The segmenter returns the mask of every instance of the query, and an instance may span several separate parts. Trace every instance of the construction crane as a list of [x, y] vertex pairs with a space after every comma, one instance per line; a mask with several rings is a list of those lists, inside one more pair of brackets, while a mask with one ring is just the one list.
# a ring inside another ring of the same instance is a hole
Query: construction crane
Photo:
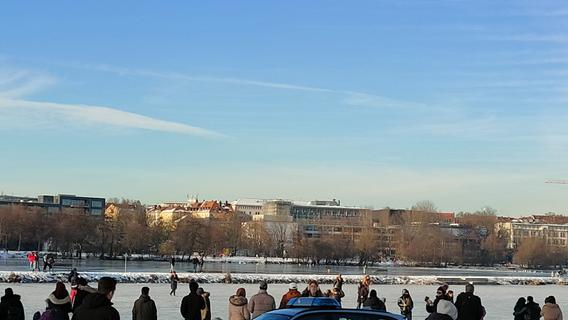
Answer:
[[568, 184], [568, 180], [549, 180], [545, 181], [545, 183], [552, 184]]

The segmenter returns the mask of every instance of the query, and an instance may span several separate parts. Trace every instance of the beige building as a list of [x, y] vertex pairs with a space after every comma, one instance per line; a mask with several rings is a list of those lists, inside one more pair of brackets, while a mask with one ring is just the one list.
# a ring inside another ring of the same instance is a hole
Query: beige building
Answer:
[[508, 242], [507, 246], [509, 249], [513, 249], [519, 246], [524, 239], [535, 238], [544, 239], [549, 246], [568, 247], [568, 224], [549, 224], [537, 223], [521, 222], [517, 220], [512, 220], [496, 223], [496, 229], [506, 231], [508, 235]]

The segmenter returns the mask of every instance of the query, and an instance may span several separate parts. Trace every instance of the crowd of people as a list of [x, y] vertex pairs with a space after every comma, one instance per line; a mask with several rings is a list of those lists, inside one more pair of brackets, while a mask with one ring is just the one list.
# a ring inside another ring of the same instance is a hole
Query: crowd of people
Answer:
[[[99, 319], [116, 320], [120, 319], [119, 312], [111, 305], [118, 281], [109, 277], [100, 278], [96, 288], [89, 286], [88, 281], [80, 276], [74, 268], [67, 277], [71, 287], [70, 293], [63, 282], [57, 282], [54, 291], [50, 293], [46, 300], [46, 311], [34, 313], [34, 320], [84, 320]], [[343, 290], [344, 279], [339, 274], [335, 279], [331, 289], [322, 291], [317, 280], [310, 280], [304, 290], [299, 291], [296, 283], [290, 283], [288, 291], [282, 295], [278, 306], [274, 297], [268, 293], [268, 283], [264, 281], [260, 282], [259, 291], [248, 299], [244, 288], [238, 288], [235, 294], [228, 298], [228, 320], [251, 320], [271, 310], [287, 308], [291, 299], [301, 297], [327, 297], [335, 299], [340, 305], [345, 294]], [[438, 287], [434, 301], [425, 296], [426, 310], [429, 314], [426, 320], [483, 320], [486, 314], [480, 298], [474, 294], [474, 284], [466, 284], [465, 291], [455, 296], [447, 284]], [[513, 320], [522, 320], [562, 320], [562, 313], [553, 295], [547, 297], [542, 308], [530, 297], [520, 297], [513, 309]], [[210, 295], [192, 278], [189, 283], [190, 294], [183, 297], [180, 308], [181, 317], [188, 320], [211, 320], [211, 310]], [[376, 290], [370, 290], [371, 280], [369, 276], [365, 276], [358, 285], [357, 294], [357, 308], [386, 311], [385, 299], [377, 296]], [[15, 294], [11, 288], [5, 288], [5, 294], [0, 301], [0, 320], [24, 320], [24, 308], [19, 295]], [[155, 303], [150, 297], [148, 287], [142, 287], [140, 297], [133, 303], [132, 320], [157, 320], [157, 308]], [[404, 289], [397, 301], [400, 314], [411, 320], [414, 306], [413, 300], [408, 290]], [[171, 271], [171, 295], [175, 295], [179, 278], [174, 270]]]

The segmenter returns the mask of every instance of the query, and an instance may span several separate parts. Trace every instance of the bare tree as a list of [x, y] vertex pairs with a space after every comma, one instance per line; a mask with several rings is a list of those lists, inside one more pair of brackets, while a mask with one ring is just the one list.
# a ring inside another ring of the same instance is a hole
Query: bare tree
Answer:
[[414, 211], [420, 211], [427, 212], [431, 213], [438, 212], [438, 208], [436, 206], [432, 201], [428, 200], [417, 201], [411, 208]]

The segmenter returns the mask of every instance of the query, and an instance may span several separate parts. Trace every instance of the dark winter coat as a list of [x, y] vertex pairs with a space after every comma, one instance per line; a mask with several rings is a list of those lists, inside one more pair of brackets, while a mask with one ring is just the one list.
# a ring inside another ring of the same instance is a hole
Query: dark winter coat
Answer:
[[358, 295], [357, 302], [360, 303], [364, 303], [367, 298], [368, 298], [369, 292], [369, 285], [363, 284], [365, 283], [360, 283], [358, 289]]
[[311, 296], [308, 288], [307, 288], [303, 290], [301, 294], [301, 297], [322, 297], [324, 296], [321, 290], [319, 288], [316, 292], [314, 296]]
[[205, 302], [206, 307], [204, 311], [203, 309], [201, 313], [202, 315], [202, 320], [211, 320], [211, 306], [208, 292], [205, 292], [201, 295]]
[[363, 307], [368, 308], [375, 310], [386, 311], [386, 307], [383, 301], [377, 297], [368, 297], [363, 304]]
[[301, 296], [301, 294], [298, 290], [294, 289], [290, 289], [287, 293], [283, 295], [279, 306], [279, 309], [282, 309], [287, 308], [287, 305], [289, 301], [293, 298], [296, 298]]
[[343, 278], [336, 278], [333, 283], [333, 287], [339, 289], [341, 291], [342, 291], [342, 287], [344, 282]]
[[72, 318], [74, 320], [120, 320], [120, 316], [117, 310], [112, 306], [112, 302], [107, 298], [105, 294], [97, 293], [93, 293], [88, 295], [84, 298], [83, 302], [75, 311]]
[[74, 298], [73, 301], [73, 306], [72, 308], [73, 312], [82, 304], [86, 296], [92, 293], [96, 293], [97, 289], [94, 288], [87, 285], [78, 285], [76, 289], [76, 293]]
[[69, 296], [64, 297], [61, 299], [57, 298], [52, 292], [46, 301], [48, 305], [47, 310], [51, 310], [55, 319], [58, 320], [69, 320], [69, 314], [72, 310], [71, 300], [70, 300]]
[[441, 314], [434, 312], [435, 313], [431, 313], [426, 319], [427, 320], [453, 320], [451, 316], [445, 314]]
[[457, 297], [455, 305], [458, 311], [458, 320], [480, 320], [484, 315], [481, 299], [477, 296], [472, 293], [462, 292]]
[[132, 320], [157, 320], [157, 309], [154, 301], [147, 295], [142, 294], [135, 302], [132, 311]]
[[399, 307], [402, 315], [407, 315], [412, 314], [413, 305], [413, 301], [410, 295], [406, 296], [403, 295], [398, 299], [397, 304]]
[[[514, 320], [524, 320], [528, 319], [525, 317], [528, 316], [528, 308], [524, 305], [518, 305], [520, 306], [516, 306], [515, 305], [513, 314], [514, 316]], [[539, 317], [540, 319], [540, 314]]]
[[170, 277], [171, 285], [171, 289], [175, 291], [176, 290], [177, 290], [179, 278], [177, 275], [173, 275], [171, 276]]
[[532, 302], [528, 302], [526, 305], [528, 316], [529, 314], [529, 320], [539, 320], [541, 316], [541, 309], [538, 303]]
[[205, 301], [200, 295], [193, 292], [183, 298], [180, 308], [180, 312], [183, 318], [187, 320], [202, 320], [201, 315], [201, 310], [206, 308]]
[[2, 296], [0, 300], [0, 319], [5, 320], [3, 319], [10, 320], [24, 320], [25, 316], [23, 306], [20, 300], [21, 299], [20, 295], [13, 294], [8, 296]]
[[341, 305], [341, 300], [345, 295], [343, 291], [336, 288], [334, 288], [330, 291], [329, 296], [330, 297], [336, 299]]

